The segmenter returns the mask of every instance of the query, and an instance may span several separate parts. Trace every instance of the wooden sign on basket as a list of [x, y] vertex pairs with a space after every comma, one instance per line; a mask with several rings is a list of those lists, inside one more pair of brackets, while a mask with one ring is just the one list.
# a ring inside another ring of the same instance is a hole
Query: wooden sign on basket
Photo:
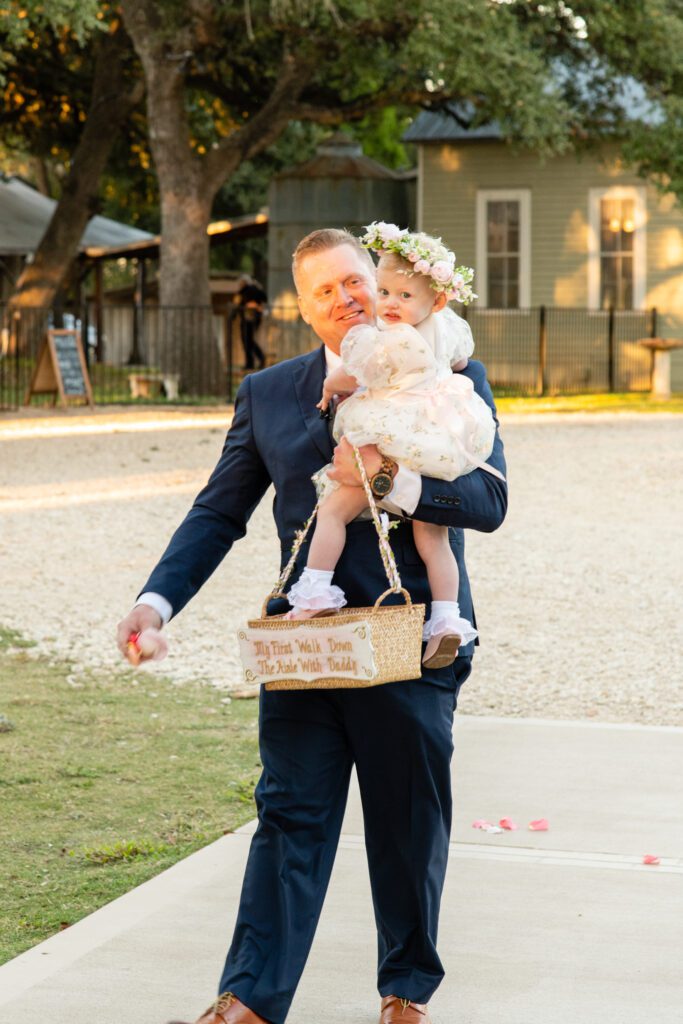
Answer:
[[54, 396], [54, 405], [58, 400], [64, 408], [72, 401], [78, 399], [83, 400], [92, 408], [94, 404], [91, 387], [79, 329], [48, 329], [40, 348], [31, 380], [25, 399], [25, 405], [29, 405], [33, 395], [50, 394]]
[[304, 685], [333, 677], [342, 686], [344, 680], [361, 680], [370, 683], [377, 675], [369, 621], [350, 621], [331, 627], [322, 624], [313, 630], [307, 623], [295, 622], [288, 631], [275, 631], [266, 627], [247, 628], [238, 632], [245, 682], [253, 684], [276, 684], [285, 680], [294, 680]]
[[285, 690], [371, 687], [395, 681], [419, 678], [421, 671], [421, 645], [425, 608], [424, 604], [413, 604], [407, 591], [400, 590], [405, 603], [385, 605], [381, 602], [394, 591], [387, 591], [378, 598], [374, 606], [359, 608], [343, 607], [335, 615], [304, 620], [288, 620], [279, 615], [250, 620], [238, 634], [245, 683], [257, 685], [262, 683], [266, 690]]

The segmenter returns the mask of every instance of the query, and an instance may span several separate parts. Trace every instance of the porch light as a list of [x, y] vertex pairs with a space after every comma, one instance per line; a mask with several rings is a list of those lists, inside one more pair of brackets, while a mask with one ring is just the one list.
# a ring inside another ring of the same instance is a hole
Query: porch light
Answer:
[[609, 228], [612, 232], [616, 233], [621, 230], [621, 220], [617, 217], [612, 217], [609, 222]]
[[627, 233], [633, 233], [635, 226], [633, 219], [628, 218], [623, 221], [623, 231]]

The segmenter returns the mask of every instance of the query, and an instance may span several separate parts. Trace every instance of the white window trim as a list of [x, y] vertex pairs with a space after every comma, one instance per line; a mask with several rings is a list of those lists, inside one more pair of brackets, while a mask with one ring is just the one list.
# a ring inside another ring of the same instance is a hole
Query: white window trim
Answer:
[[518, 201], [520, 206], [520, 234], [519, 309], [528, 309], [531, 303], [531, 189], [491, 189], [477, 191], [476, 228], [476, 270], [474, 284], [474, 289], [478, 296], [477, 307], [488, 307], [487, 250], [487, 202], [492, 201]]
[[632, 199], [634, 203], [634, 217], [635, 223], [633, 249], [633, 309], [644, 309], [646, 298], [646, 188], [638, 186], [612, 186], [589, 189], [588, 246], [588, 300], [589, 310], [600, 310], [600, 204], [603, 199]]
[[423, 231], [424, 203], [424, 197], [423, 193], [425, 177], [424, 176], [424, 146], [419, 144], [418, 150], [417, 196], [416, 211], [417, 231]]

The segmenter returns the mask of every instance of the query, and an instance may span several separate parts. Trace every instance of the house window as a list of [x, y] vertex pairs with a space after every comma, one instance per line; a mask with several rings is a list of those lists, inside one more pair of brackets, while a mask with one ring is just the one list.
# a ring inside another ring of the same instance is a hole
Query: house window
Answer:
[[488, 288], [488, 305], [498, 308], [515, 308], [519, 306], [519, 242], [520, 238], [519, 225], [520, 217], [519, 202], [514, 200], [488, 200], [487, 205], [487, 262], [486, 269]]
[[633, 258], [635, 222], [634, 198], [602, 198], [600, 202], [600, 308], [633, 309]]
[[645, 237], [646, 211], [645, 189], [640, 187], [614, 186], [606, 189], [590, 189], [589, 201], [589, 307], [595, 309], [613, 308], [619, 310], [638, 309], [644, 306], [646, 288], [646, 241]]
[[477, 265], [475, 269], [475, 291], [479, 296], [479, 304], [493, 308], [521, 308], [529, 305], [530, 285], [529, 277], [530, 219], [530, 195], [528, 190], [485, 190], [478, 193], [477, 208]]

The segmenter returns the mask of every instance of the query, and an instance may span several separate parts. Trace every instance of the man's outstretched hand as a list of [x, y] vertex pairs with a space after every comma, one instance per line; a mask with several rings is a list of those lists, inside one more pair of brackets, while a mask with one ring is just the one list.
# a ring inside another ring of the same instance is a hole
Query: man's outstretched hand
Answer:
[[[357, 486], [363, 486], [356, 463], [353, 447], [343, 436], [335, 448], [333, 457], [334, 467], [328, 471], [328, 476], [333, 480], [342, 485]], [[379, 471], [382, 461], [382, 456], [375, 445], [360, 446], [359, 451], [367, 474], [369, 478]]]
[[138, 650], [137, 656], [128, 644], [132, 635], [138, 635], [148, 628], [159, 630], [163, 624], [159, 613], [147, 605], [141, 604], [134, 607], [125, 618], [120, 621], [117, 627], [117, 645], [123, 656], [132, 664], [137, 665], [142, 660], [147, 660], [152, 655], [146, 655]]

